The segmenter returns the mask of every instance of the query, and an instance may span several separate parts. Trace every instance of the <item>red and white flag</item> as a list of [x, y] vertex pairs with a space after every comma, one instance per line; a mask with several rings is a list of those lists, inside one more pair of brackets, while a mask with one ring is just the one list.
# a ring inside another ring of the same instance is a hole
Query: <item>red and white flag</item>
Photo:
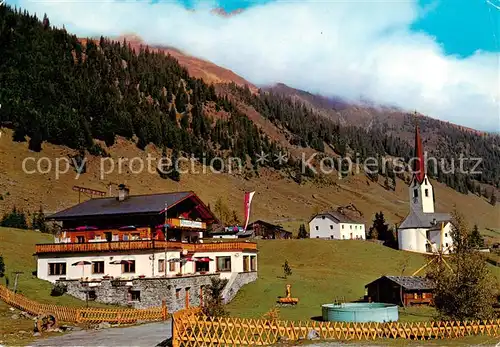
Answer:
[[250, 214], [250, 208], [252, 199], [255, 193], [255, 191], [251, 192], [245, 192], [244, 206], [245, 218], [245, 222], [244, 229], [246, 232], [246, 229], [248, 225]]

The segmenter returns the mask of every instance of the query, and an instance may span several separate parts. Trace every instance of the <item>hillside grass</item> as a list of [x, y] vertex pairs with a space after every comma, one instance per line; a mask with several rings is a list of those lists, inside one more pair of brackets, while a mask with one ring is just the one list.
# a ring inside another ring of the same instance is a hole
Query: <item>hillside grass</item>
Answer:
[[[383, 275], [410, 275], [425, 263], [427, 259], [423, 255], [395, 250], [370, 242], [355, 240], [319, 240], [313, 239], [295, 240], [258, 240], [258, 269], [259, 279], [255, 282], [244, 286], [233, 301], [228, 306], [231, 315], [252, 318], [259, 318], [275, 305], [278, 296], [285, 296], [285, 284], [291, 284], [292, 297], [300, 298], [297, 307], [280, 307], [281, 318], [295, 320], [307, 320], [321, 315], [321, 305], [339, 300], [354, 301], [362, 298], [365, 293], [365, 285]], [[425, 320], [430, 318], [434, 311], [428, 308], [418, 309], [412, 308], [400, 313], [401, 320]], [[282, 278], [283, 274], [282, 266], [287, 259], [293, 274], [286, 279]], [[406, 262], [406, 269], [402, 271]]]
[[[12, 291], [14, 284], [15, 276], [14, 272], [19, 271], [24, 272], [18, 277], [17, 293], [21, 294], [33, 300], [43, 303], [79, 307], [84, 307], [86, 303], [68, 295], [56, 297], [50, 296], [52, 284], [46, 281], [40, 280], [31, 273], [36, 270], [36, 261], [34, 256], [35, 244], [40, 243], [52, 243], [54, 239], [52, 235], [42, 233], [29, 230], [24, 230], [0, 227], [0, 255], [2, 255], [6, 266], [6, 271], [5, 275], [9, 278], [9, 287]], [[21, 317], [15, 320], [10, 317], [18, 311], [14, 312], [10, 310], [8, 305], [0, 300], [0, 345], [25, 345], [35, 338], [32, 336], [34, 324], [33, 320], [25, 319]], [[92, 302], [89, 302], [89, 307], [106, 307], [106, 305]], [[5, 278], [0, 278], [0, 284], [5, 285]], [[24, 330], [24, 334], [19, 332]]]

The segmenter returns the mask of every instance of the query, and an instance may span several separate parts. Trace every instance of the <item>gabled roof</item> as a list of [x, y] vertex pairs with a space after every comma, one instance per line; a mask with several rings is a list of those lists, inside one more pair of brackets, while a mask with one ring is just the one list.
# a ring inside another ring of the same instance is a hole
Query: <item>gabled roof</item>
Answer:
[[[398, 229], [419, 228], [424, 228], [428, 229], [438, 227], [440, 228], [440, 222], [446, 222], [444, 223], [450, 222], [452, 218], [449, 213], [429, 213], [417, 212], [413, 210], [410, 213], [398, 227]], [[436, 224], [432, 224], [435, 219]]]
[[247, 230], [253, 228], [254, 224], [260, 224], [264, 225], [269, 228], [273, 228], [288, 232], [280, 225], [277, 225], [267, 222], [260, 220], [256, 220], [248, 225]]
[[317, 214], [310, 219], [309, 223], [314, 219], [321, 216], [329, 216], [341, 223], [349, 223], [360, 224], [364, 224], [363, 222], [357, 221], [346, 216], [336, 211], [325, 211], [327, 212], [322, 212]]
[[139, 214], [158, 214], [165, 210], [166, 206], [170, 208], [184, 200], [190, 198], [196, 199], [200, 206], [198, 210], [207, 216], [207, 219], [212, 219], [216, 220], [216, 218], [197, 196], [194, 192], [190, 191], [178, 192], [164, 193], [145, 195], [129, 195], [124, 201], [119, 201], [116, 197], [100, 198], [91, 199], [64, 210], [56, 213], [47, 217], [50, 220], [63, 220], [86, 217], [112, 215]]
[[411, 290], [431, 290], [435, 288], [435, 284], [427, 278], [420, 276], [383, 276], [372, 282], [364, 286], [366, 287], [371, 284], [385, 278], [401, 286], [406, 289]]

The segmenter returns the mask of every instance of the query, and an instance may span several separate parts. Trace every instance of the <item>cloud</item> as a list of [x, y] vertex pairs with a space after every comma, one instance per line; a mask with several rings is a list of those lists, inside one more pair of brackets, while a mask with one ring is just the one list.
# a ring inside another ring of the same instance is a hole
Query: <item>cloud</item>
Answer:
[[19, 0], [19, 6], [41, 15], [46, 11], [52, 23], [61, 27], [64, 23], [68, 30], [82, 36], [101, 35], [115, 36], [132, 32], [140, 36], [148, 43], [172, 46], [230, 69], [257, 85], [265, 85], [281, 82], [294, 87], [329, 96], [339, 96], [350, 100], [369, 99], [379, 103], [397, 106], [410, 110], [415, 109], [430, 116], [483, 130], [499, 131], [499, 63], [496, 53], [478, 52], [467, 58], [446, 55], [434, 38], [424, 33], [411, 31], [412, 24], [430, 9], [418, 8], [417, 2], [407, 1], [308, 1], [257, 3], [238, 15], [227, 17], [218, 16], [209, 12], [218, 4], [204, 2], [196, 5], [196, 11], [186, 11], [182, 5], [170, 2], [152, 3], [115, 1], [97, 2], [45, 1]]

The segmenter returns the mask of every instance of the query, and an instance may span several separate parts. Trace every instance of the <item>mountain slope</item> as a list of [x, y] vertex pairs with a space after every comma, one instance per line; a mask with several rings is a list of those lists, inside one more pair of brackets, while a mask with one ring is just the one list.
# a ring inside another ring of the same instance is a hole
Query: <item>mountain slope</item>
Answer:
[[[134, 50], [131, 45], [105, 39], [85, 41], [18, 11], [2, 6], [0, 10], [0, 42], [4, 43], [0, 65], [0, 84], [9, 87], [0, 89], [0, 125], [11, 128], [0, 140], [2, 146], [0, 174], [1, 208], [5, 211], [15, 205], [34, 211], [40, 203], [51, 212], [74, 203], [78, 193], [69, 192], [74, 184], [83, 184], [95, 189], [105, 189], [108, 182], [128, 183], [136, 194], [157, 191], [194, 189], [206, 200], [213, 201], [219, 196], [226, 197], [231, 204], [240, 201], [243, 190], [254, 189], [262, 193], [262, 204], [255, 208], [256, 216], [273, 220], [298, 218], [305, 221], [315, 209], [330, 208], [353, 203], [364, 213], [364, 218], [368, 223], [375, 211], [385, 210], [391, 222], [398, 222], [407, 212], [406, 204], [407, 194], [403, 181], [389, 174], [393, 184], [389, 188], [378, 175], [370, 182], [363, 173], [338, 177], [339, 166], [329, 175], [314, 174], [301, 168], [301, 157], [317, 153], [321, 156], [343, 157], [361, 153], [363, 158], [397, 156], [408, 159], [412, 152], [411, 144], [401, 138], [395, 125], [387, 132], [383, 124], [366, 129], [330, 120], [318, 107], [270, 92], [253, 92], [250, 87], [242, 87], [235, 83], [213, 85], [193, 76], [172, 57], [147, 46]], [[102, 176], [99, 167], [103, 160], [145, 158], [149, 152], [165, 159], [196, 157], [195, 166], [199, 168], [202, 156], [209, 162], [217, 157], [226, 160], [230, 157], [241, 160], [242, 169], [240, 173], [208, 174], [182, 174], [175, 167], [167, 174], [155, 171], [134, 174], [134, 168], [117, 169], [111, 174]], [[443, 188], [443, 211], [451, 210], [455, 201], [462, 211], [471, 211], [478, 205], [482, 211], [469, 216], [483, 227], [497, 227], [497, 207], [490, 206], [483, 198], [470, 194], [459, 195]], [[23, 172], [22, 163], [27, 157], [52, 159], [69, 157], [78, 161], [87, 160], [87, 170], [77, 181], [71, 168], [64, 177], [56, 179], [50, 170], [45, 175]], [[435, 138], [445, 138], [445, 147], [435, 147], [458, 154], [464, 148], [471, 153], [482, 151], [488, 154], [494, 149], [497, 139], [481, 139], [457, 130], [442, 128]], [[440, 172], [438, 179], [463, 192], [476, 189], [477, 185], [465, 176]], [[487, 158], [483, 182], [498, 182], [499, 163], [493, 153]], [[291, 154], [284, 163], [277, 163], [276, 155]], [[258, 161], [263, 152], [273, 161]], [[408, 117], [402, 117], [409, 127], [414, 127]], [[400, 178], [407, 179], [409, 173], [401, 173]]]

